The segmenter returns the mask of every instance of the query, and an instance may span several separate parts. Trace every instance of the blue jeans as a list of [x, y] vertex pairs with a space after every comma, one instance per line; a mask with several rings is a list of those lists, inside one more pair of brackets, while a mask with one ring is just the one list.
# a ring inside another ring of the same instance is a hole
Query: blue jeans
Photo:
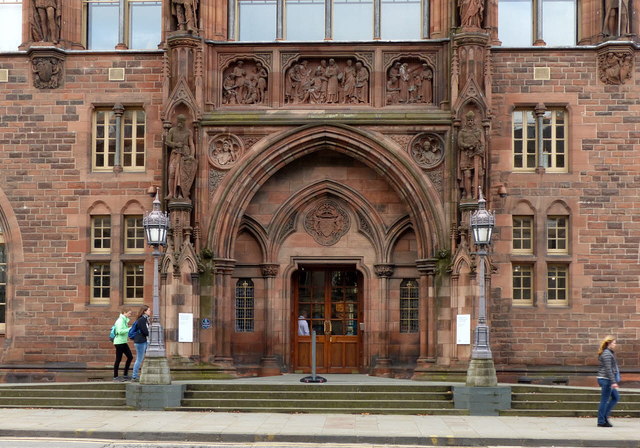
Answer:
[[618, 389], [611, 388], [612, 384], [611, 380], [602, 378], [598, 378], [597, 381], [601, 388], [601, 400], [598, 409], [598, 424], [603, 424], [607, 422], [610, 413], [619, 400], [620, 397]]
[[134, 343], [136, 351], [136, 360], [134, 365], [132, 378], [139, 378], [139, 373], [142, 363], [144, 359], [146, 350], [147, 348], [148, 342], [144, 342], [142, 343]]

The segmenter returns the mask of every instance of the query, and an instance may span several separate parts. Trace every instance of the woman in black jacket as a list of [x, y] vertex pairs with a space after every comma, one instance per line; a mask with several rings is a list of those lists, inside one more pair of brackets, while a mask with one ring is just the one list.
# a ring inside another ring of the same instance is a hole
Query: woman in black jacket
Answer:
[[616, 338], [608, 334], [601, 343], [598, 353], [598, 358], [600, 363], [597, 375], [597, 381], [601, 388], [601, 399], [598, 411], [597, 427], [613, 427], [608, 418], [610, 413], [619, 400], [618, 382], [620, 381], [620, 375], [614, 351], [616, 347]]
[[147, 339], [149, 335], [149, 327], [148, 323], [151, 312], [149, 306], [143, 305], [140, 309], [135, 324], [133, 325], [137, 325], [137, 331], [134, 336], [133, 339], [136, 350], [136, 359], [133, 370], [132, 381], [139, 381], [139, 375], [141, 366], [144, 359], [148, 343]]

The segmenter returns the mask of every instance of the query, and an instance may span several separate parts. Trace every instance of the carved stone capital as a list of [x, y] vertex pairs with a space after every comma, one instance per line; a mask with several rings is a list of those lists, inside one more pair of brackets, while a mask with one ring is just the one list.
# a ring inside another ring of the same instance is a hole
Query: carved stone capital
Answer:
[[262, 276], [265, 277], [275, 277], [278, 275], [279, 269], [279, 265], [277, 264], [273, 264], [267, 263], [269, 264], [262, 264], [261, 266]]
[[388, 278], [392, 276], [394, 271], [394, 265], [390, 264], [376, 264], [375, 266], [374, 264], [374, 269], [377, 276], [381, 278]]
[[631, 45], [624, 44], [622, 45], [604, 44], [598, 51], [597, 61], [598, 65], [599, 78], [603, 83], [611, 85], [619, 85], [624, 84], [631, 79], [634, 71], [634, 51]]

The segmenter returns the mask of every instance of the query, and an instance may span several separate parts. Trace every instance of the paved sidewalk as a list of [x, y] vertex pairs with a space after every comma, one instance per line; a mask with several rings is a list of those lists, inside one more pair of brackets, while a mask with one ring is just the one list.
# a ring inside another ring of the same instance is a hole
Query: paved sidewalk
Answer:
[[137, 440], [215, 442], [255, 442], [259, 441], [284, 442], [398, 444], [432, 446], [468, 446], [597, 447], [640, 447], [640, 419], [613, 419], [614, 428], [598, 428], [594, 418], [477, 417], [473, 416], [406, 416], [388, 415], [233, 413], [81, 410], [27, 409], [0, 409], [0, 436], [29, 437], [103, 438], [117, 440]]

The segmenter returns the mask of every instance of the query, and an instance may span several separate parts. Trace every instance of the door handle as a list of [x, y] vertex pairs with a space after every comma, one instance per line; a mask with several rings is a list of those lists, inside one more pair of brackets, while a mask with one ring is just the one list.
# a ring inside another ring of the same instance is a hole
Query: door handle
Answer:
[[325, 320], [324, 323], [324, 331], [325, 335], [327, 334], [331, 334], [332, 330], [332, 325], [330, 320]]

